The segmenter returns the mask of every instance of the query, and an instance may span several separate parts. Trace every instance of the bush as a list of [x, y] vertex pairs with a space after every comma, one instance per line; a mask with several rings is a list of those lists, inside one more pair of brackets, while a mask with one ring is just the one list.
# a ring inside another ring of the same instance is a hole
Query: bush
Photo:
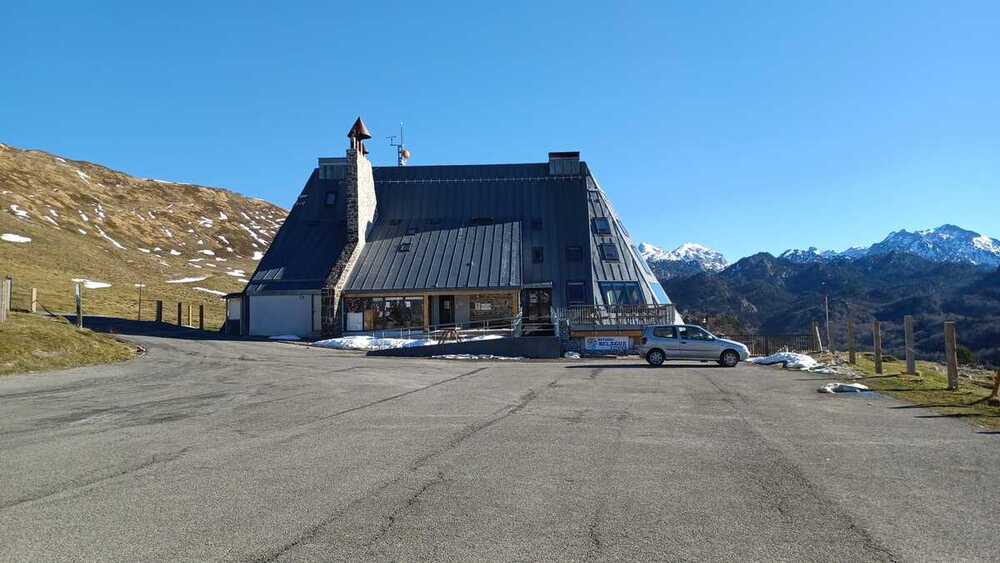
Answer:
[[959, 344], [956, 348], [957, 361], [960, 365], [971, 366], [976, 364], [975, 358], [973, 352], [966, 346]]

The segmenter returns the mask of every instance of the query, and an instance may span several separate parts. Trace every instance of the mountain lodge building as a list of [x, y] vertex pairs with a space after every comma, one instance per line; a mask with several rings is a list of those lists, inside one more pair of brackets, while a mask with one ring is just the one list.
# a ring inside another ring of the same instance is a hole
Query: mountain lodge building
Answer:
[[515, 318], [542, 326], [563, 310], [589, 306], [668, 305], [670, 301], [637, 249], [594, 176], [577, 152], [551, 152], [546, 163], [419, 166], [371, 166], [364, 143], [371, 136], [360, 117], [348, 133], [349, 145], [345, 157], [320, 159], [245, 289], [227, 297], [227, 330], [251, 336], [296, 335], [302, 337], [329, 337], [357, 333], [430, 330], [435, 327], [511, 322]]

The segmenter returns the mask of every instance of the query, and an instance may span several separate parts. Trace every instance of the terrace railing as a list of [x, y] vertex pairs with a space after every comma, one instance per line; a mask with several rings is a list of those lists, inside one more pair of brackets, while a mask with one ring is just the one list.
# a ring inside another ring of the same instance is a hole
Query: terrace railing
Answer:
[[573, 306], [561, 311], [559, 316], [566, 320], [570, 329], [606, 328], [611, 329], [633, 329], [656, 325], [668, 325], [676, 323], [676, 311], [673, 304], [650, 304], [648, 305], [591, 305]]

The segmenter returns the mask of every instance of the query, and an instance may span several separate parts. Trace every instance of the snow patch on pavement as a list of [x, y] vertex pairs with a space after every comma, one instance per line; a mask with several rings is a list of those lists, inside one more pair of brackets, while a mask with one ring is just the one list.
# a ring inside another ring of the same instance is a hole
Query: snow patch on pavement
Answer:
[[753, 358], [749, 360], [752, 363], [760, 365], [767, 365], [782, 364], [786, 369], [809, 370], [820, 366], [819, 362], [808, 355], [790, 352], [780, 352], [769, 356]]

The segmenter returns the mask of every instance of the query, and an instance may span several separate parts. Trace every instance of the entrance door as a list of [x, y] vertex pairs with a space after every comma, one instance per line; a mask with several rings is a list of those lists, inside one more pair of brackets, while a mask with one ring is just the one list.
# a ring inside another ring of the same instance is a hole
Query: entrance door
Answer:
[[438, 296], [438, 302], [439, 324], [453, 324], [455, 321], [455, 307], [454, 296]]
[[533, 288], [524, 290], [523, 294], [524, 314], [524, 335], [549, 335], [554, 334], [554, 327], [551, 320], [551, 288]]

